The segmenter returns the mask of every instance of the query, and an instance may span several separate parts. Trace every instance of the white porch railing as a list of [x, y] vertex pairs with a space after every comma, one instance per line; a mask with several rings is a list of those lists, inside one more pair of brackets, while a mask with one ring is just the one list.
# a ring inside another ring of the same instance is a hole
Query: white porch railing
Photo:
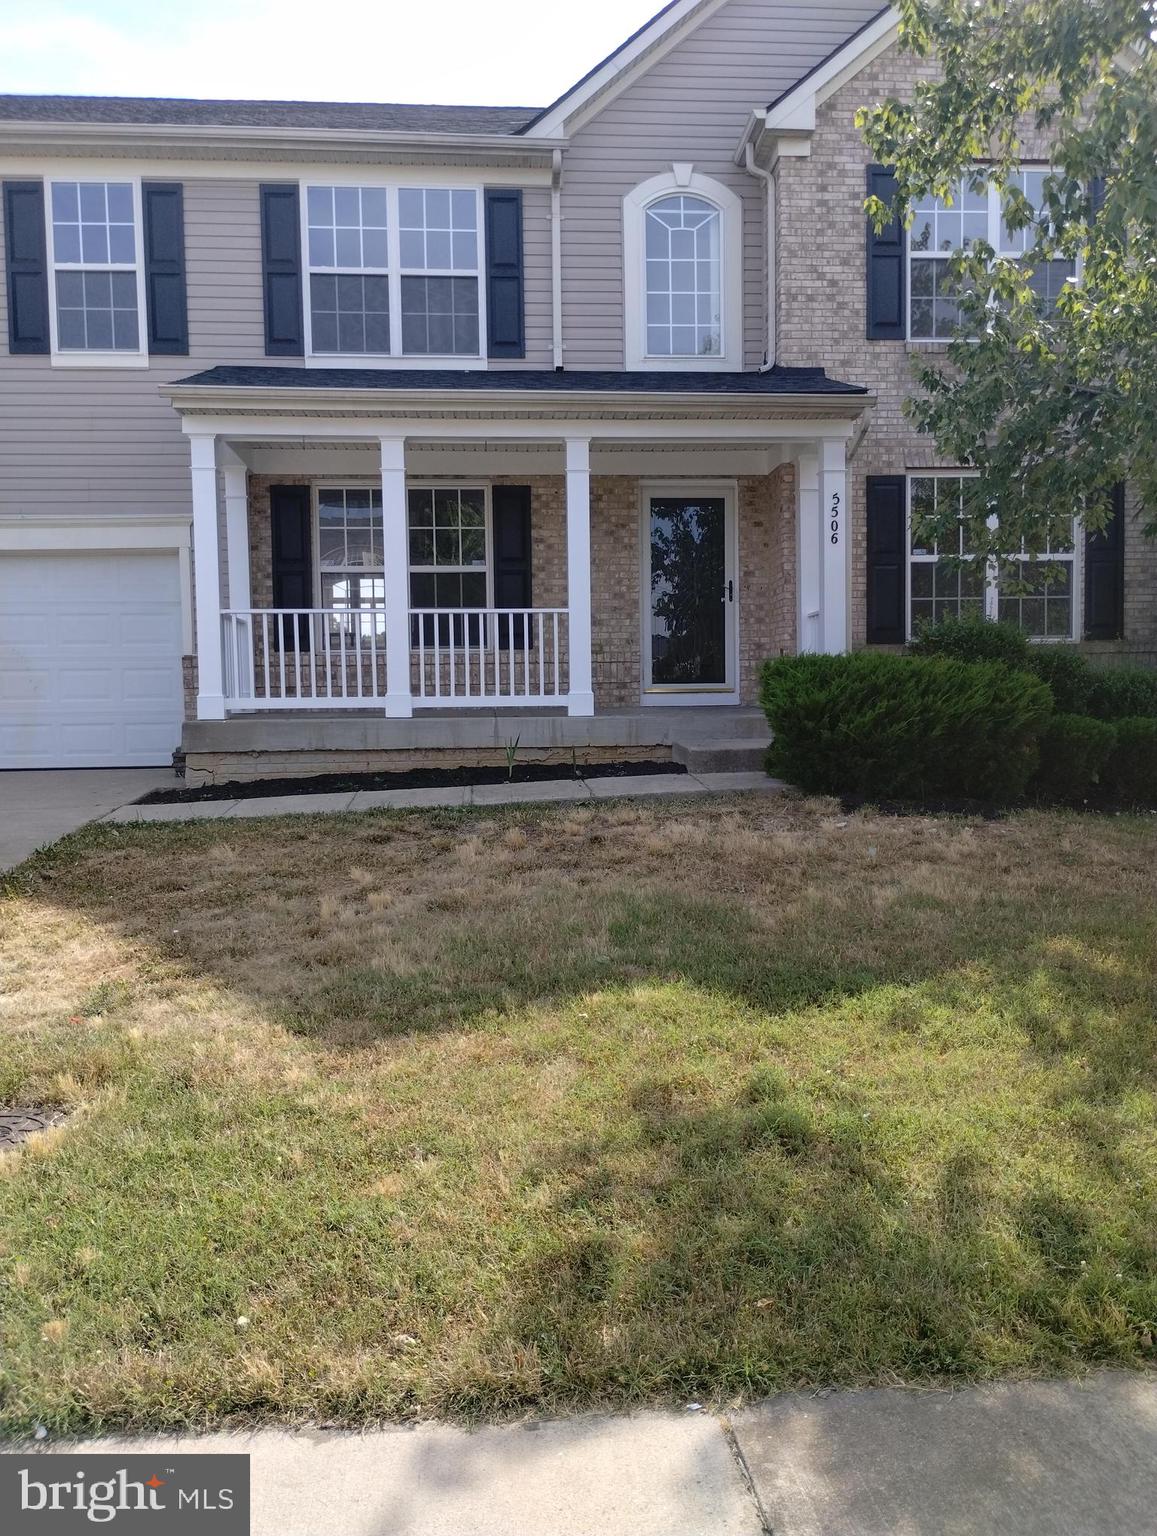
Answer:
[[245, 709], [368, 707], [385, 698], [387, 680], [383, 609], [362, 609], [253, 609], [222, 612], [224, 695], [229, 707]]
[[449, 704], [461, 706], [565, 704], [566, 623], [567, 609], [424, 609], [410, 609], [412, 674], [416, 663], [416, 679], [412, 681], [413, 702], [416, 707]]
[[[384, 608], [352, 609], [251, 609], [222, 611], [222, 670], [225, 705], [233, 710], [382, 708], [388, 689]], [[567, 702], [567, 609], [409, 609], [410, 644], [408, 689], [415, 707], [458, 706], [565, 706]]]

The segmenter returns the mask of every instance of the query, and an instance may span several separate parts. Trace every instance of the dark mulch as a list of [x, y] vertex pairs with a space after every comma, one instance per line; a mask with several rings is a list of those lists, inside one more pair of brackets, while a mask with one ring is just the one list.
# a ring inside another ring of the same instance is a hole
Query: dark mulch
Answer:
[[468, 786], [511, 782], [515, 784], [596, 777], [628, 777], [664, 774], [686, 774], [684, 765], [668, 761], [626, 761], [582, 765], [528, 763], [515, 765], [511, 774], [505, 766], [418, 769], [406, 772], [380, 772], [328, 774], [304, 778], [279, 778], [222, 783], [190, 788], [153, 790], [140, 799], [139, 804], [180, 803], [354, 791]]
[[0, 1153], [15, 1147], [32, 1136], [45, 1131], [67, 1118], [65, 1110], [36, 1106], [0, 1106]]

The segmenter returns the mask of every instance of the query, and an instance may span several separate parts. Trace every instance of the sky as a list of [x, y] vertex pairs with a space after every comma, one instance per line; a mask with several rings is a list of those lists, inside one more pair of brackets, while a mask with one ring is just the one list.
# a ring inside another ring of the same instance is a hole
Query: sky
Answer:
[[181, 0], [0, 0], [0, 92], [546, 105], [658, 10], [663, 0], [587, 0], [568, 6], [557, 0]]

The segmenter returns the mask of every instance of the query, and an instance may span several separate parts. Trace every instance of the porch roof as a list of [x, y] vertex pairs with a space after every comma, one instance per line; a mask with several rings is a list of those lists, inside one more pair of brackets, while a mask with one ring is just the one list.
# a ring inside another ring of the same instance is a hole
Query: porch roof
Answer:
[[390, 391], [399, 394], [467, 392], [569, 395], [655, 395], [768, 397], [773, 396], [868, 396], [867, 387], [831, 379], [822, 368], [776, 366], [762, 371], [731, 372], [504, 369], [324, 368], [230, 365], [218, 365], [176, 382], [169, 389], [290, 391]]

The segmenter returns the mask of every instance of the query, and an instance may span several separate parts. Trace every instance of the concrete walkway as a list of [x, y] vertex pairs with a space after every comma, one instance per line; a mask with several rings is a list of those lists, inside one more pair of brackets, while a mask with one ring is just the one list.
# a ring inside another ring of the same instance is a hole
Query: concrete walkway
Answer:
[[596, 777], [517, 784], [496, 784], [448, 788], [428, 788], [291, 795], [152, 805], [125, 805], [103, 818], [110, 822], [168, 822], [204, 819], [227, 819], [387, 809], [484, 806], [545, 803], [589, 802], [620, 798], [685, 796], [709, 793], [780, 791], [786, 786], [761, 772]]
[[0, 870], [11, 868], [40, 848], [156, 788], [172, 788], [178, 783], [171, 768], [148, 769], [20, 770], [0, 771]]
[[[485, 1428], [472, 1433], [439, 1424], [356, 1435], [314, 1430], [68, 1443], [67, 1450], [171, 1454], [216, 1451], [250, 1454], [253, 1498], [252, 1536], [576, 1536], [1009, 1536], [1139, 1536], [1157, 1529], [1157, 1376], [1104, 1372], [1083, 1382], [1029, 1383], [946, 1392], [889, 1390], [781, 1396], [726, 1420], [699, 1412], [657, 1413]], [[34, 1448], [49, 1451], [67, 1448], [48, 1439]]]

